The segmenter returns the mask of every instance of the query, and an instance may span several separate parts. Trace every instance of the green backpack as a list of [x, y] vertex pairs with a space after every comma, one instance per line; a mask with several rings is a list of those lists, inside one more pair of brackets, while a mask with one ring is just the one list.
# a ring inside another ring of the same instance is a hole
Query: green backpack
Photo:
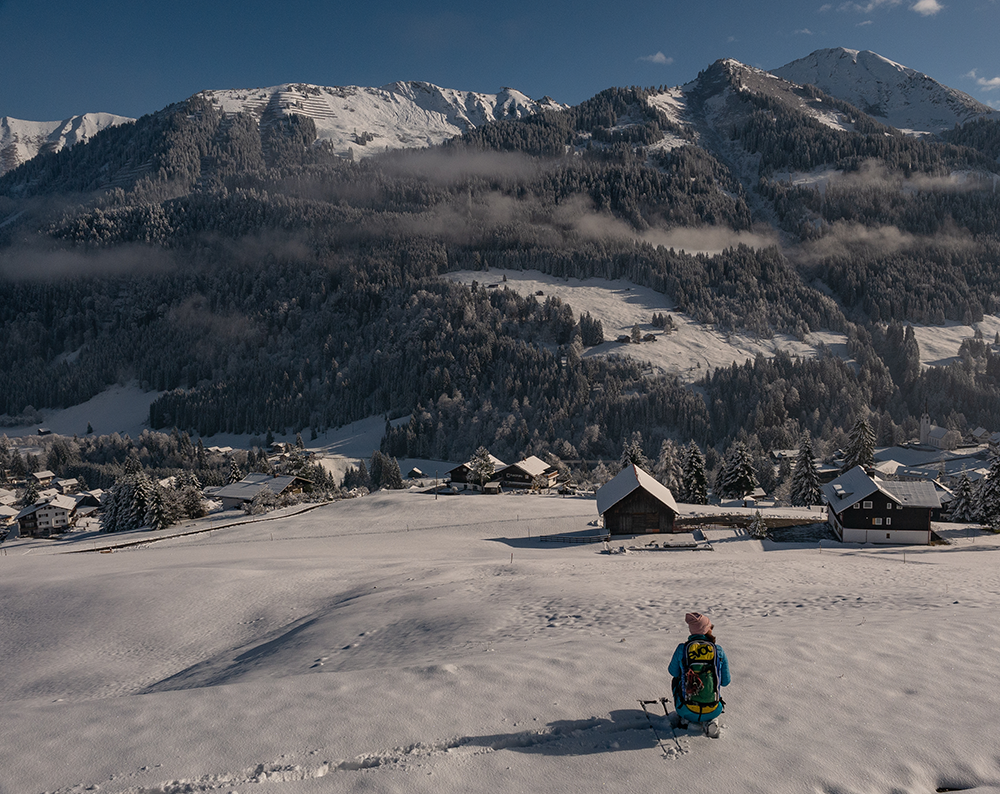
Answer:
[[695, 639], [687, 642], [684, 647], [681, 660], [681, 675], [673, 679], [673, 694], [676, 707], [684, 706], [694, 714], [704, 714], [714, 711], [719, 705], [724, 703], [719, 694], [719, 655], [715, 644], [707, 640]]

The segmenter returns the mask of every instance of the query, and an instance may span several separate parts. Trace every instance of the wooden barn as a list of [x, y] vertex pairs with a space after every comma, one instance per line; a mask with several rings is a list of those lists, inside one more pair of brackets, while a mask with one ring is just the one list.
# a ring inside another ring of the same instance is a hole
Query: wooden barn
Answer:
[[669, 489], [654, 479], [651, 475], [634, 465], [629, 465], [597, 491], [597, 505], [599, 514], [603, 517], [605, 529], [612, 535], [630, 535], [646, 533], [674, 533], [674, 521], [678, 511], [676, 503]]

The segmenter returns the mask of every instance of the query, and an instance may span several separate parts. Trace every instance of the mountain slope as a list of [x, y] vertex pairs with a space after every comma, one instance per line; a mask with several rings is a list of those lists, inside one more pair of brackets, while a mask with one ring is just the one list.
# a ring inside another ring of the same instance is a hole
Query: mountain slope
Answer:
[[59, 121], [45, 122], [26, 121], [7, 117], [0, 118], [0, 176], [34, 157], [41, 152], [57, 152], [62, 149], [90, 139], [102, 129], [133, 121], [133, 119], [108, 113], [87, 113]]
[[313, 119], [319, 140], [329, 141], [335, 152], [342, 155], [352, 150], [355, 156], [363, 156], [387, 150], [433, 146], [469, 130], [500, 119], [519, 119], [544, 109], [559, 109], [565, 107], [547, 98], [537, 102], [509, 87], [496, 94], [486, 94], [442, 88], [426, 82], [398, 82], [378, 88], [356, 87], [325, 87], [303, 84], [284, 84], [270, 88], [205, 91], [200, 94], [224, 114], [250, 113], [264, 126], [290, 114]]
[[963, 92], [943, 85], [925, 74], [899, 64], [870, 51], [860, 51], [843, 48], [817, 50], [808, 56], [772, 70], [773, 74], [800, 85], [811, 84], [834, 97], [846, 101], [887, 124], [908, 133], [939, 133], [975, 119], [988, 117], [1000, 119], [1000, 113], [977, 101]]

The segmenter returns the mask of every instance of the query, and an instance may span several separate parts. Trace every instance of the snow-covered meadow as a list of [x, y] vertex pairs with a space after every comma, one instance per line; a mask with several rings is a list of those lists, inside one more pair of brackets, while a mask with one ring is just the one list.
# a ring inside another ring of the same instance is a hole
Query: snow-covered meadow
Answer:
[[[609, 556], [595, 545], [541, 542], [538, 536], [594, 531], [594, 499], [512, 494], [440, 496], [404, 490], [330, 504], [311, 511], [106, 553], [66, 553], [134, 537], [16, 541], [0, 547], [0, 699], [3, 703], [0, 791], [21, 794], [48, 792], [451, 792], [520, 791], [931, 792], [945, 790], [1000, 792], [996, 723], [1000, 713], [1000, 538], [963, 529], [946, 530], [951, 546], [864, 549], [831, 544], [774, 545], [725, 528], [706, 531], [713, 550], [643, 549]], [[686, 633], [682, 615], [693, 608], [710, 614], [734, 669], [722, 739], [677, 733], [658, 722], [659, 745], [636, 701], [668, 693], [667, 660]], [[646, 537], [612, 544], [643, 546]]]

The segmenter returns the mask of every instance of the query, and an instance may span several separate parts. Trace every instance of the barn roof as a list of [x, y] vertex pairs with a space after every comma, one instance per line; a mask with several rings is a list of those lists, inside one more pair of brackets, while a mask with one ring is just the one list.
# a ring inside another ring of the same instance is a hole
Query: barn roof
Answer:
[[609, 509], [637, 489], [641, 488], [673, 511], [678, 512], [677, 505], [672, 494], [668, 488], [656, 480], [648, 473], [631, 463], [611, 480], [599, 489], [597, 493], [597, 501], [598, 513], [602, 515]]
[[540, 475], [552, 470], [552, 466], [536, 456], [531, 456], [505, 467], [507, 469], [517, 468], [532, 477]]
[[269, 488], [275, 495], [279, 494], [291, 485], [298, 477], [287, 475], [273, 476], [261, 473], [251, 473], [242, 480], [222, 487], [212, 495], [216, 498], [242, 499], [248, 502], [265, 487]]

